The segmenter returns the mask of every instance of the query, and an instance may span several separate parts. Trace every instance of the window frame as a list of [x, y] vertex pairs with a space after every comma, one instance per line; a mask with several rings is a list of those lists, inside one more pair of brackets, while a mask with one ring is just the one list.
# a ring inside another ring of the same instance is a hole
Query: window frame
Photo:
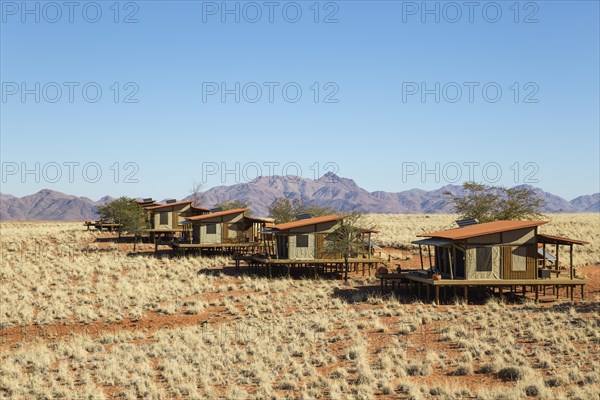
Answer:
[[169, 217], [168, 212], [160, 212], [159, 215], [159, 225], [168, 225], [169, 223]]
[[[296, 247], [299, 248], [309, 248], [310, 246], [309, 235], [307, 234], [296, 234]], [[301, 241], [298, 239], [302, 239]]]
[[[208, 235], [217, 234], [217, 224], [215, 223], [207, 223], [206, 226], [206, 234]], [[212, 231], [213, 230], [215, 231]]]
[[[475, 246], [475, 272], [493, 272], [493, 246]], [[484, 264], [479, 262], [482, 257], [483, 259], [483, 254], [480, 255], [480, 251], [485, 250], [488, 254], [485, 258], [489, 260], [489, 264], [483, 268], [479, 266]]]

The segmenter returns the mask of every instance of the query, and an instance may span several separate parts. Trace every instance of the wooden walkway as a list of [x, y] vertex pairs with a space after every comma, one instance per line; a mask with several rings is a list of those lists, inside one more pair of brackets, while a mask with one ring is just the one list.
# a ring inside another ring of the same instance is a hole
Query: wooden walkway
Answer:
[[489, 288], [503, 296], [505, 288], [508, 293], [519, 293], [517, 290], [520, 286], [520, 292], [525, 297], [528, 287], [535, 295], [535, 300], [538, 301], [540, 292], [545, 295], [548, 287], [552, 289], [553, 293], [558, 299], [561, 288], [565, 288], [567, 297], [573, 301], [575, 289], [580, 287], [580, 298], [584, 300], [584, 286], [589, 282], [583, 279], [574, 278], [572, 279], [568, 278], [497, 280], [482, 280], [448, 279], [435, 280], [417, 272], [403, 272], [399, 273], [376, 274], [376, 276], [381, 282], [381, 288], [384, 292], [388, 290], [388, 284], [391, 284], [393, 290], [397, 286], [406, 285], [412, 295], [416, 292], [416, 294], [420, 299], [424, 288], [428, 299], [429, 300], [433, 291], [435, 298], [435, 302], [439, 305], [440, 295], [440, 290], [445, 292], [451, 288], [454, 294], [457, 295], [458, 290], [462, 288], [464, 300], [468, 301], [468, 287], [482, 287]]

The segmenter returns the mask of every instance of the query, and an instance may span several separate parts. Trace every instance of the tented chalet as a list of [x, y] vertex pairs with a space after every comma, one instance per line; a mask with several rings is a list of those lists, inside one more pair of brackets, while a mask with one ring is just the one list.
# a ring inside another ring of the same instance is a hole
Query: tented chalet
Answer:
[[180, 223], [185, 219], [179, 217], [182, 213], [186, 213], [191, 208], [192, 201], [185, 201], [167, 200], [165, 204], [156, 205], [146, 209], [150, 212], [150, 226], [151, 230], [166, 230], [164, 231], [181, 229]]
[[[486, 223], [478, 223], [474, 221], [457, 228], [417, 235], [427, 238], [411, 242], [419, 246], [422, 269], [425, 263], [422, 250], [424, 246], [428, 249], [429, 266], [434, 273], [442, 275], [443, 279], [486, 280], [531, 280], [546, 277], [542, 270], [538, 271], [538, 264], [545, 265], [546, 244], [555, 245], [556, 249], [554, 257], [556, 275], [560, 274], [558, 263], [558, 245], [570, 246], [570, 278], [574, 277], [572, 258], [573, 245], [587, 243], [582, 241], [561, 237], [551, 236], [538, 233], [538, 227], [548, 222], [542, 221], [511, 221], [505, 220]], [[537, 262], [541, 256], [543, 263]], [[544, 247], [540, 252], [539, 246]]]
[[[326, 215], [326, 216], [302, 218], [291, 222], [278, 224], [273, 226], [269, 229], [269, 233], [272, 233], [275, 239], [275, 258], [279, 259], [300, 260], [329, 259], [336, 259], [342, 257], [338, 254], [332, 254], [327, 252], [327, 236], [339, 228], [343, 221], [348, 216], [344, 215]], [[365, 253], [370, 253], [367, 247], [370, 242], [370, 238], [365, 243]], [[368, 235], [376, 231], [364, 230], [364, 233]]]
[[188, 230], [191, 225], [191, 243], [204, 245], [215, 244], [240, 243], [248, 243], [259, 242], [261, 233], [265, 229], [265, 225], [272, 220], [254, 217], [246, 215], [249, 210], [248, 208], [235, 209], [211, 212], [201, 215], [187, 217], [185, 224]]

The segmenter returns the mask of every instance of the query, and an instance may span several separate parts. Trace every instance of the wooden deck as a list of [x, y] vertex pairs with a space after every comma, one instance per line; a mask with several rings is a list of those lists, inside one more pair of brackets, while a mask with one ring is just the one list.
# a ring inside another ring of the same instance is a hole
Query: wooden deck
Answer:
[[[279, 259], [269, 259], [248, 255], [234, 257], [236, 269], [239, 269], [241, 262], [246, 262], [251, 270], [261, 271], [272, 277], [274, 271], [285, 271], [287, 276], [291, 276], [292, 269], [297, 270], [301, 269], [311, 271], [314, 276], [322, 275], [333, 272], [337, 272], [341, 273], [345, 271], [345, 259], [311, 259], [301, 260]], [[350, 258], [348, 262], [350, 270], [356, 273], [361, 272], [364, 277], [367, 273], [370, 277], [372, 268], [377, 268], [384, 260], [377, 258]]]
[[118, 228], [122, 226], [121, 224], [113, 223], [109, 223], [97, 221], [85, 221], [83, 225], [87, 227], [87, 230], [90, 230], [91, 227], [101, 231], [103, 230], [107, 230], [111, 232], [118, 229]]
[[476, 280], [456, 279], [447, 279], [435, 280], [423, 274], [412, 272], [377, 274], [376, 276], [381, 282], [382, 291], [386, 291], [388, 287], [388, 283], [391, 283], [393, 289], [397, 285], [405, 284], [413, 294], [416, 289], [419, 298], [422, 290], [425, 286], [428, 300], [432, 291], [434, 291], [436, 303], [439, 303], [440, 295], [440, 289], [452, 288], [455, 294], [459, 288], [463, 288], [463, 296], [468, 302], [468, 287], [482, 287], [491, 288], [494, 292], [497, 288], [501, 297], [503, 295], [504, 289], [508, 288], [510, 293], [518, 293], [516, 288], [521, 287], [521, 292], [524, 296], [528, 287], [535, 295], [535, 301], [539, 299], [540, 290], [545, 296], [546, 290], [549, 286], [558, 299], [561, 288], [565, 288], [567, 296], [573, 301], [575, 288], [580, 287], [581, 299], [584, 299], [584, 287], [589, 281], [577, 278], [521, 279]]
[[210, 244], [198, 244], [190, 243], [172, 242], [168, 244], [172, 247], [172, 249], [180, 254], [184, 254], [189, 251], [208, 252], [216, 253], [226, 255], [237, 254], [246, 255], [252, 253], [260, 252], [264, 248], [264, 244], [262, 242], [242, 243], [232, 243]]

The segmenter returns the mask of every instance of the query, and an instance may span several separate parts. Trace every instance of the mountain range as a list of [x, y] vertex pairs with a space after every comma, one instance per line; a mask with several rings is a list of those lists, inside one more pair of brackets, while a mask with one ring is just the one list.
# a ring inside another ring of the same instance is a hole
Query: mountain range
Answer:
[[[202, 206], [209, 207], [224, 201], [237, 200], [249, 203], [255, 215], [267, 216], [269, 206], [276, 197], [298, 198], [309, 204], [331, 207], [338, 210], [371, 213], [452, 213], [452, 208], [444, 192], [449, 191], [460, 196], [463, 187], [457, 185], [447, 185], [435, 190], [412, 189], [396, 193], [381, 191], [369, 192], [356, 184], [353, 180], [329, 173], [316, 180], [299, 177], [283, 176], [259, 177], [249, 182], [225, 186], [214, 187], [201, 194]], [[97, 201], [88, 198], [65, 194], [60, 192], [44, 189], [34, 194], [20, 197], [0, 193], [0, 220], [81, 220], [92, 219], [96, 217], [94, 210], [96, 206], [110, 201], [114, 198], [106, 195]], [[538, 195], [544, 199], [543, 213], [584, 212], [600, 212], [600, 193], [576, 197], [570, 201], [538, 188], [533, 188]]]

